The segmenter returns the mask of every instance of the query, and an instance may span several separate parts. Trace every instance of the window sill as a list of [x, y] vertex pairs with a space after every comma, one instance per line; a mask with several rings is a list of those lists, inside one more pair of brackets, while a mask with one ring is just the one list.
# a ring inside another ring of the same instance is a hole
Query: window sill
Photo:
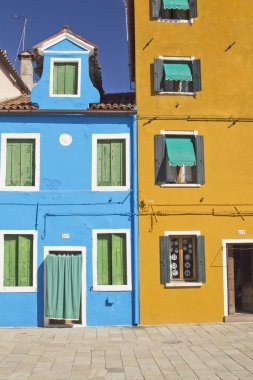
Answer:
[[94, 285], [92, 290], [95, 291], [103, 291], [107, 292], [122, 291], [132, 291], [132, 286], [130, 285]]
[[179, 23], [193, 24], [191, 23], [193, 23], [193, 19], [168, 19], [158, 18], [158, 21], [161, 22]]
[[94, 186], [92, 189], [92, 191], [96, 191], [100, 192], [102, 191], [104, 192], [119, 191], [129, 192], [130, 191], [130, 187], [126, 186]]
[[168, 92], [158, 91], [159, 95], [178, 95], [183, 96], [181, 95], [191, 96], [195, 96], [198, 94], [195, 92]]
[[162, 184], [159, 186], [164, 187], [179, 187], [183, 188], [181, 187], [186, 187], [197, 188], [201, 186], [201, 184]]
[[9, 286], [11, 287], [4, 287], [0, 288], [0, 293], [33, 293], [37, 292], [37, 288], [32, 286], [30, 287], [13, 287]]
[[189, 287], [202, 287], [203, 283], [195, 282], [173, 282], [169, 283], [166, 283], [165, 286], [167, 288]]
[[50, 94], [50, 97], [65, 98], [76, 98], [80, 97], [80, 94]]
[[4, 191], [19, 192], [33, 192], [38, 191], [40, 190], [38, 186], [2, 186], [1, 188], [0, 186], [0, 191]]

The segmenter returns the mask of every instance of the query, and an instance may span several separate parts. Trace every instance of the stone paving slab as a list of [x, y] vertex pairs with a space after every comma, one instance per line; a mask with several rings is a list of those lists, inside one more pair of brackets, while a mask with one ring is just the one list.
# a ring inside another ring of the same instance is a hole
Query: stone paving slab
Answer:
[[62, 380], [66, 379], [81, 380], [142, 380], [219, 379], [230, 380], [237, 379], [248, 380], [253, 379], [253, 323], [249, 322], [243, 323], [172, 325], [137, 327], [113, 327], [61, 328], [0, 328], [0, 380], [12, 379], [27, 380]]

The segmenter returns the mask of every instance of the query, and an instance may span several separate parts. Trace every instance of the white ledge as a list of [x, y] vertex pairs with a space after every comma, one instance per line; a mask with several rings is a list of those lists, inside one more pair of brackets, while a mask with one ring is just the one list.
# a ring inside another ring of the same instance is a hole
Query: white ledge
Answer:
[[178, 95], [183, 96], [181, 95], [191, 96], [195, 96], [198, 94], [195, 92], [170, 92], [166, 91], [168, 92], [159, 91], [159, 94], [162, 95]]
[[164, 187], [189, 187], [196, 188], [202, 186], [199, 184], [162, 184], [159, 186]]
[[174, 288], [181, 287], [202, 287], [203, 283], [195, 282], [172, 282], [170, 283], [166, 283], [165, 286], [168, 287]]

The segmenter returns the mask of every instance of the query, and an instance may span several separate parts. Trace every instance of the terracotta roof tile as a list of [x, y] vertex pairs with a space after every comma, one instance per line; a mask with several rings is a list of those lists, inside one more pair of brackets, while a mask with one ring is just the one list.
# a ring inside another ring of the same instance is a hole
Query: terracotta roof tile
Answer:
[[16, 69], [10, 61], [7, 55], [6, 51], [0, 48], [0, 59], [10, 72], [19, 84], [21, 89], [24, 93], [29, 94], [30, 92], [29, 88], [26, 85], [21, 78]]
[[26, 94], [21, 95], [21, 96], [6, 100], [1, 103], [0, 104], [0, 110], [34, 110], [38, 108], [30, 102], [30, 96], [27, 94]]
[[[102, 96], [101, 103], [93, 103], [89, 105], [89, 110], [114, 111], [133, 111], [135, 104], [135, 93], [114, 93], [112, 94], [105, 94]], [[3, 101], [0, 105], [0, 110], [35, 110], [39, 108], [35, 105], [31, 104], [30, 97], [27, 93], [18, 97]]]
[[94, 103], [90, 104], [90, 109], [97, 110], [109, 110], [130, 111], [134, 110], [135, 104], [135, 93], [131, 92], [127, 92], [129, 93], [111, 93], [103, 94], [101, 101], [101, 103]]

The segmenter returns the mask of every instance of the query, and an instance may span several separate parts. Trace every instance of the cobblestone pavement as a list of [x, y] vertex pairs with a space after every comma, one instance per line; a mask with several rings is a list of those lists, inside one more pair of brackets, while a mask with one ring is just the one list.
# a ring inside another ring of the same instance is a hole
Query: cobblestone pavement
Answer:
[[133, 327], [63, 328], [40, 328], [0, 329], [0, 379], [89, 379], [98, 380], [102, 379], [117, 380], [125, 379], [138, 380], [145, 379], [150, 380], [167, 379], [171, 380], [178, 379], [253, 379], [253, 323], [227, 323], [225, 324], [176, 325], [137, 327]]

